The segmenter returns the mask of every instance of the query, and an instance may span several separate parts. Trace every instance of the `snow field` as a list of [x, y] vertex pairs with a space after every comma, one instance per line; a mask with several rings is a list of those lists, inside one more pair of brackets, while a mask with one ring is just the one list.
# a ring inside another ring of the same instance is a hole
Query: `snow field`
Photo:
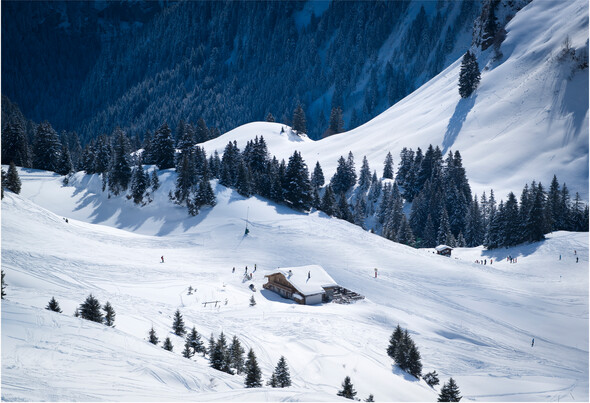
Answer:
[[[390, 242], [359, 228], [316, 212], [308, 215], [294, 212], [259, 198], [244, 199], [232, 190], [216, 186], [218, 205], [188, 220], [185, 210], [162, 198], [140, 210], [122, 196], [108, 198], [77, 187], [62, 187], [59, 178], [22, 169], [23, 197], [8, 193], [2, 203], [2, 266], [6, 274], [8, 298], [3, 305], [2, 341], [11, 348], [2, 350], [2, 392], [5, 399], [98, 400], [334, 400], [345, 376], [350, 376], [360, 399], [372, 393], [378, 401], [434, 401], [438, 392], [394, 367], [385, 352], [392, 331], [398, 323], [409, 330], [422, 355], [423, 374], [436, 369], [443, 383], [452, 375], [467, 400], [588, 400], [588, 234], [557, 232], [541, 243], [495, 251], [456, 249], [450, 259]], [[228, 340], [236, 334], [246, 350], [254, 349], [266, 382], [282, 354], [287, 359], [294, 385], [286, 391], [266, 387], [256, 391], [244, 390], [242, 376], [231, 377], [210, 369], [205, 358], [193, 358], [194, 364], [181, 356], [184, 340], [170, 333], [174, 310], [179, 308], [189, 329], [194, 325], [205, 341], [223, 331]], [[300, 306], [262, 288], [264, 276], [275, 268], [319, 263], [336, 282], [368, 298], [353, 305]], [[102, 304], [109, 300], [117, 314], [114, 330], [71, 317], [74, 310], [92, 292]], [[64, 339], [64, 356], [71, 348], [85, 365], [77, 365], [41, 346]], [[147, 333], [152, 324], [162, 342], [169, 335], [175, 348], [172, 354], [146, 343]], [[59, 315], [42, 310], [54, 295], [65, 314]], [[258, 264], [252, 283], [242, 282], [245, 265], [251, 270]], [[98, 217], [107, 217], [103, 223], [141, 231], [143, 235], [95, 223]], [[173, 176], [163, 174], [161, 191], [173, 185]], [[75, 337], [80, 327], [93, 342], [78, 342]], [[62, 206], [57, 216], [39, 205]], [[63, 380], [70, 374], [80, 381], [70, 387]], [[29, 370], [31, 353], [39, 362], [35, 370]], [[249, 218], [250, 235], [244, 237], [246, 211]], [[517, 265], [505, 262], [506, 255], [519, 258]], [[258, 305], [249, 307], [249, 296], [254, 295]], [[488, 265], [474, 264], [475, 259], [488, 259]], [[188, 286], [198, 289], [194, 295], [187, 295]], [[30, 388], [20, 387], [23, 375]], [[153, 367], [162, 381], [154, 382]], [[373, 278], [375, 266], [379, 268], [379, 279]], [[209, 301], [220, 301], [218, 306], [202, 304]], [[145, 358], [143, 348], [155, 351]], [[529, 347], [532, 336], [537, 341], [534, 348]], [[154, 211], [166, 221], [152, 218]], [[251, 283], [256, 286], [255, 294], [247, 287]], [[576, 265], [572, 249], [581, 260]]]

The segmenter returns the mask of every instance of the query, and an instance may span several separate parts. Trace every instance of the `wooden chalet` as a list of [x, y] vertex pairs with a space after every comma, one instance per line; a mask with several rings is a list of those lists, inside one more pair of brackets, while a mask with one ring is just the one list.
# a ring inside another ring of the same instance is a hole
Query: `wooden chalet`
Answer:
[[270, 290], [280, 295], [285, 298], [291, 299], [300, 304], [306, 305], [310, 305], [333, 301], [339, 303], [350, 303], [364, 298], [363, 296], [339, 286], [327, 273], [321, 266], [315, 265], [304, 266], [287, 268], [283, 268], [264, 276], [268, 279], [268, 283], [263, 284], [263, 288]]
[[450, 247], [446, 245], [440, 245], [435, 248], [437, 254], [440, 255], [450, 257], [453, 248]]

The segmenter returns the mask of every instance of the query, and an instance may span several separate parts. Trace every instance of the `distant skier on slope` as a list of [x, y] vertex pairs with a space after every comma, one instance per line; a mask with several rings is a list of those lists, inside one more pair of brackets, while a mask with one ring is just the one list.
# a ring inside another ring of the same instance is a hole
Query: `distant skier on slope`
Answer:
[[161, 263], [164, 263], [164, 257], [162, 254], [161, 259]]
[[531, 347], [534, 347], [534, 338], [533, 338], [531, 343]]

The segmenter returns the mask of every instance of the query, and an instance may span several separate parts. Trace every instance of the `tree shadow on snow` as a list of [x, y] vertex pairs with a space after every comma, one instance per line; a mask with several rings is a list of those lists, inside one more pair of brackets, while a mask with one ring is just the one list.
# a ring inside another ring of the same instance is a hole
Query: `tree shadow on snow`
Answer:
[[399, 376], [404, 378], [406, 381], [413, 382], [419, 382], [419, 379], [410, 374], [403, 370], [396, 364], [392, 364], [392, 373]]
[[476, 92], [467, 98], [461, 98], [457, 104], [452, 117], [450, 118], [442, 144], [443, 148], [442, 152], [443, 156], [452, 146], [456, 140], [462, 128], [462, 126], [467, 116], [473, 107], [477, 96]]
[[506, 260], [507, 256], [512, 256], [513, 258], [526, 257], [536, 252], [547, 240], [541, 240], [541, 241], [530, 243], [525, 244], [521, 244], [511, 247], [507, 247], [482, 251], [482, 256], [485, 257], [494, 259], [494, 261]]

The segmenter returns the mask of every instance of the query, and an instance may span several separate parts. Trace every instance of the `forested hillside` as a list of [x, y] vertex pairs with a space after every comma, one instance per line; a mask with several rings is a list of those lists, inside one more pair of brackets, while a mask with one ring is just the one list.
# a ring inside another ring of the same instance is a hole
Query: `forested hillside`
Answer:
[[153, 130], [165, 121], [173, 128], [182, 119], [193, 123], [202, 117], [208, 125], [225, 131], [251, 121], [263, 120], [270, 112], [278, 122], [291, 123], [293, 109], [300, 103], [306, 114], [310, 137], [319, 138], [327, 133], [331, 109], [341, 107], [346, 129], [355, 127], [380, 113], [435, 75], [470, 47], [473, 21], [481, 11], [479, 3], [470, 1], [320, 2], [247, 2], [185, 2], [162, 7], [152, 2], [133, 7], [114, 3], [102, 11], [96, 3], [66, 3], [60, 8], [51, 2], [8, 3], [2, 17], [3, 94], [19, 105], [26, 116], [35, 121], [49, 120], [57, 130], [78, 131], [83, 142], [121, 126], [131, 136]]

